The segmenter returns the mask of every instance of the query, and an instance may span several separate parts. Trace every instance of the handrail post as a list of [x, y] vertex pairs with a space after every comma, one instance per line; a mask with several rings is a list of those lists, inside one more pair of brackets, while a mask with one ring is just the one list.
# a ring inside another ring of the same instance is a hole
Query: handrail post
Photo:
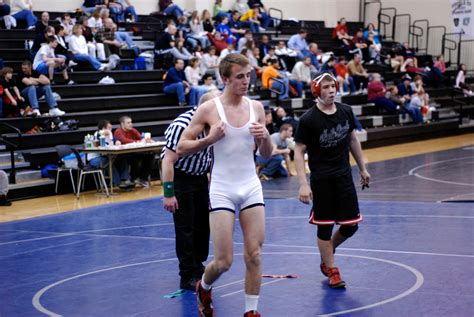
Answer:
[[14, 153], [14, 149], [12, 148], [10, 148], [11, 167], [11, 169], [9, 177], [9, 183], [12, 184], [16, 184], [16, 171], [15, 164]]

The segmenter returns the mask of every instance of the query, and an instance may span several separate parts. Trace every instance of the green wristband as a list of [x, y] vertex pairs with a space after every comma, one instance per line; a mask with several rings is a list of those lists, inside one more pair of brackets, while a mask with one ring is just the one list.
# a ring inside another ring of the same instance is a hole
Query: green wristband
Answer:
[[173, 197], [175, 196], [174, 187], [174, 183], [172, 182], [164, 182], [163, 185], [163, 189], [164, 197], [169, 198], [169, 197]]

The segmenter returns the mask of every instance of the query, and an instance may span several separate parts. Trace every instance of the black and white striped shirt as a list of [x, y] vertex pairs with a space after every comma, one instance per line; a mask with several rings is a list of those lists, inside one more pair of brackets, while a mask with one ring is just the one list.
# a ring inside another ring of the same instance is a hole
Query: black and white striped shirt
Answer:
[[[175, 164], [174, 167], [179, 170], [191, 175], [202, 175], [208, 172], [211, 161], [211, 157], [209, 149], [205, 149], [191, 155], [180, 158]], [[174, 152], [175, 152], [180, 138], [183, 132], [190, 123], [193, 116], [197, 108], [196, 106], [194, 108], [178, 116], [170, 125], [165, 132], [166, 144], [161, 153], [161, 159], [164, 159], [165, 147]], [[206, 137], [203, 131], [198, 137], [198, 139]]]

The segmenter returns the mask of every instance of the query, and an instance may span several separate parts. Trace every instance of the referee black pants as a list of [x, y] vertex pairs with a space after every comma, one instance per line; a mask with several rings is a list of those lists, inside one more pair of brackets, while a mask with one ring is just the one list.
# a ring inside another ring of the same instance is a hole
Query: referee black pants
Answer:
[[203, 272], [204, 267], [202, 263], [207, 260], [209, 249], [209, 205], [208, 182], [207, 175], [197, 176], [190, 175], [175, 169], [174, 172], [175, 194], [178, 202], [179, 208], [173, 215], [175, 228], [176, 242], [176, 251], [179, 262], [179, 267], [181, 280], [186, 281], [194, 277], [200, 278]]

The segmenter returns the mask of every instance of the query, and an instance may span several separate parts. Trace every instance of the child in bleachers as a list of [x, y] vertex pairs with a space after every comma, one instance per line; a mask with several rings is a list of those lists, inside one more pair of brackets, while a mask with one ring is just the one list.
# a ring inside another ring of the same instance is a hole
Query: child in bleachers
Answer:
[[13, 69], [9, 67], [5, 67], [0, 70], [0, 117], [17, 117], [24, 114], [25, 100], [21, 95], [19, 90], [16, 84], [15, 78], [13, 76]]
[[69, 85], [75, 83], [69, 79], [67, 68], [65, 64], [65, 59], [60, 57], [56, 57], [55, 52], [55, 48], [57, 47], [58, 43], [57, 39], [53, 36], [47, 38], [47, 43], [42, 45], [40, 49], [35, 56], [33, 64], [33, 69], [41, 74], [48, 75], [51, 84], [54, 84], [54, 75], [55, 71], [60, 71], [64, 79]]

